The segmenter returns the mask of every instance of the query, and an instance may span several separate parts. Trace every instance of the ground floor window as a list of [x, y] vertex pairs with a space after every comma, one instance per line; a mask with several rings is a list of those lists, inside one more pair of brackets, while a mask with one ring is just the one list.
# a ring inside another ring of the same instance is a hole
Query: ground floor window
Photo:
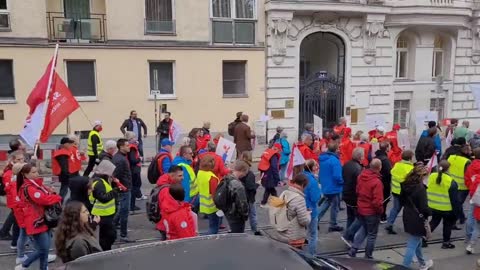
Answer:
[[394, 124], [398, 124], [403, 128], [407, 128], [408, 126], [408, 117], [410, 109], [410, 101], [408, 100], [395, 100], [394, 103]]

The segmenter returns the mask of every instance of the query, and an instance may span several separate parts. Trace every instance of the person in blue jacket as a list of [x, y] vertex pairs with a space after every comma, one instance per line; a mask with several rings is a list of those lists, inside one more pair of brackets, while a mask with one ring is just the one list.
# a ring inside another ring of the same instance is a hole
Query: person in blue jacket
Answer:
[[162, 172], [164, 173], [168, 173], [169, 170], [172, 165], [172, 158], [171, 154], [172, 150], [172, 146], [175, 144], [173, 142], [166, 138], [161, 141], [161, 148], [159, 154], [164, 153], [168, 154], [166, 158], [163, 158], [161, 166], [162, 166]]
[[343, 183], [342, 168], [338, 154], [338, 143], [330, 143], [328, 146], [328, 151], [320, 155], [319, 159], [320, 169], [319, 181], [322, 187], [322, 190], [324, 195], [320, 202], [318, 221], [319, 222], [329, 208], [330, 208], [330, 219], [329, 232], [338, 232], [343, 231], [343, 227], [337, 225], [337, 217], [340, 205], [341, 196], [343, 189]]
[[311, 221], [309, 226], [307, 235], [308, 239], [308, 252], [312, 255], [316, 255], [317, 242], [318, 238], [318, 204], [322, 195], [322, 192], [319, 184], [317, 180], [317, 176], [319, 169], [317, 161], [312, 159], [306, 161], [304, 168], [304, 173], [308, 179], [308, 183], [304, 190], [306, 205], [307, 209], [311, 212]]
[[[437, 152], [438, 159], [439, 161], [441, 156], [442, 150], [440, 134], [440, 132], [437, 132], [437, 133], [434, 137], [435, 148]], [[437, 123], [434, 121], [429, 121], [428, 124], [428, 128], [427, 130], [424, 130], [421, 135], [421, 137], [428, 137], [428, 130], [433, 127], [437, 127]]]
[[184, 189], [185, 193], [184, 202], [191, 202], [190, 193], [190, 187], [191, 181], [195, 179], [195, 173], [192, 166], [193, 156], [193, 149], [189, 146], [182, 146], [179, 151], [179, 156], [176, 156], [173, 161], [173, 165], [181, 166], [183, 170], [183, 174], [184, 176], [182, 181], [182, 185]]
[[280, 135], [280, 137], [277, 142], [281, 144], [282, 148], [280, 162], [280, 179], [285, 179], [286, 177], [285, 175], [290, 156], [291, 151], [289, 142], [287, 140], [287, 134], [283, 131]]

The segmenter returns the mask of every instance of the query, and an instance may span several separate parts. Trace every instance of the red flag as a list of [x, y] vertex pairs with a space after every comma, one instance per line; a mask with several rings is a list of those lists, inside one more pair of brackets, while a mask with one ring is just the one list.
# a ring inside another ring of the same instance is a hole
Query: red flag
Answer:
[[432, 169], [438, 165], [437, 154], [436, 152], [435, 152], [432, 157], [427, 164], [428, 172], [431, 173]]
[[305, 160], [303, 156], [299, 150], [296, 143], [295, 145], [294, 143], [290, 156], [289, 161], [287, 165], [287, 169], [285, 175], [286, 178], [290, 180], [291, 179], [293, 178], [293, 170], [295, 166], [300, 165], [305, 163]]
[[79, 105], [69, 89], [59, 75], [55, 71], [52, 84], [52, 90], [49, 97], [48, 105], [45, 118], [44, 126], [41, 132], [40, 141], [43, 143], [47, 141], [49, 137], [58, 126], [62, 122], [74, 111], [79, 108]]
[[50, 74], [52, 62], [53, 62], [53, 57], [46, 68], [44, 73], [37, 83], [28, 97], [26, 102], [30, 109], [29, 114], [30, 116], [34, 112], [38, 105], [45, 101], [47, 88], [48, 86], [48, 82]]

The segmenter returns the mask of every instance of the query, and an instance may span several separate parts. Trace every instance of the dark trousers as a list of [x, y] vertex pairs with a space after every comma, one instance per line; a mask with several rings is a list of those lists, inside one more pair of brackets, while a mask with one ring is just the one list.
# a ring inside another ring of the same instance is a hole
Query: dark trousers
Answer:
[[133, 211], [135, 206], [136, 200], [136, 198], [140, 198], [142, 197], [141, 186], [142, 184], [141, 179], [141, 175], [140, 166], [136, 168], [132, 169], [132, 187], [131, 194], [130, 207], [130, 211]]
[[13, 214], [13, 211], [11, 211], [5, 220], [5, 221], [1, 229], [0, 230], [0, 236], [5, 236], [9, 234], [13, 226], [16, 222], [15, 218]]
[[114, 226], [113, 220], [115, 215], [111, 215], [109, 216], [102, 216], [99, 225], [99, 241], [100, 245], [104, 251], [113, 249], [112, 248], [112, 246], [116, 239], [116, 230]]
[[459, 202], [462, 206], [461, 211], [460, 211], [458, 219], [459, 219], [460, 223], [464, 223], [466, 219], [466, 217], [463, 209], [463, 205], [465, 202], [469, 194], [469, 191], [467, 190], [458, 190], [458, 200]]
[[365, 216], [359, 215], [358, 218], [364, 230], [365, 234], [362, 235], [358, 234], [355, 237], [353, 247], [357, 251], [361, 245], [366, 237], [367, 243], [365, 249], [365, 258], [373, 258], [373, 253], [378, 232], [380, 221], [380, 215]]
[[138, 145], [137, 145], [139, 153], [141, 157], [144, 157], [143, 144], [143, 140], [140, 138], [138, 138]]
[[270, 195], [275, 196], [277, 196], [277, 192], [275, 187], [271, 188], [265, 188], [265, 189], [263, 197], [261, 204], [265, 205], [268, 201], [268, 199]]
[[96, 164], [96, 157], [94, 156], [89, 156], [89, 159], [87, 167], [84, 172], [83, 176], [89, 177], [89, 176]]
[[353, 222], [354, 222], [357, 217], [357, 208], [349, 205], [347, 205], [347, 228], [349, 228]]
[[69, 188], [67, 187], [69, 187], [69, 183], [68, 178], [65, 182], [65, 180], [61, 182], [61, 184], [59, 194], [62, 198], [62, 202], [63, 202], [68, 193]]
[[227, 220], [230, 228], [230, 233], [244, 233], [245, 231], [245, 223], [247, 223], [243, 220], [238, 218], [228, 218], [227, 216]]
[[435, 229], [440, 223], [443, 219], [443, 242], [446, 243], [450, 242], [452, 229], [456, 222], [456, 217], [453, 211], [443, 211], [433, 210], [432, 208], [432, 220], [431, 218], [430, 224], [432, 233]]

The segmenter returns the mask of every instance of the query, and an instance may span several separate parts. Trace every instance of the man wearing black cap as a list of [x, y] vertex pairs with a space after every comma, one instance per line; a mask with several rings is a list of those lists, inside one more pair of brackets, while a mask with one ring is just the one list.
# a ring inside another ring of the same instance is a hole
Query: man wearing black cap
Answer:
[[52, 169], [53, 175], [58, 176], [61, 184], [60, 191], [60, 196], [64, 199], [68, 192], [69, 178], [74, 175], [74, 167], [72, 163], [73, 162], [70, 158], [71, 150], [71, 146], [76, 142], [67, 137], [61, 138], [59, 149], [55, 150], [53, 155], [52, 164]]
[[[437, 151], [437, 155], [439, 159], [440, 158], [442, 150], [441, 146], [441, 142], [440, 133], [441, 132], [437, 131], [436, 135], [433, 137], [435, 145], [435, 150]], [[428, 130], [429, 129], [434, 127], [438, 129], [437, 124], [435, 121], [429, 121], [428, 124], [428, 129], [423, 131], [423, 132], [421, 135], [421, 137], [428, 137]]]

